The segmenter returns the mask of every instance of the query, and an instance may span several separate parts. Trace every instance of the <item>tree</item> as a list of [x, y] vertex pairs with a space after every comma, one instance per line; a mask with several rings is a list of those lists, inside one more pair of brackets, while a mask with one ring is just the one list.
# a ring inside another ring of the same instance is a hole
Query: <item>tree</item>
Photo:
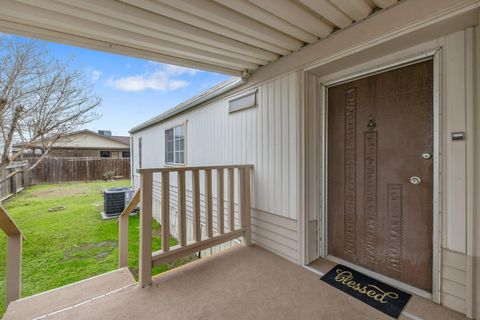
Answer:
[[42, 154], [27, 170], [33, 170], [48, 154], [54, 144], [72, 132], [80, 128], [98, 117], [94, 110], [101, 103], [101, 99], [93, 94], [91, 83], [86, 82], [86, 74], [78, 70], [70, 70], [67, 64], [54, 59], [51, 54], [41, 42], [30, 40], [13, 40], [5, 36], [0, 38], [0, 175], [14, 161], [18, 159], [27, 149], [38, 148], [42, 150]]

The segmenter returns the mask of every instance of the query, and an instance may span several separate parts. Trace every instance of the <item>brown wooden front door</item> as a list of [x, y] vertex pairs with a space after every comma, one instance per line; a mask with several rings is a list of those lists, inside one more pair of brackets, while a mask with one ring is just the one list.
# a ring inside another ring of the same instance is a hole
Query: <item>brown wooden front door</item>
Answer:
[[328, 248], [329, 254], [430, 292], [432, 288], [432, 235], [433, 195], [433, 61], [428, 60], [328, 88]]

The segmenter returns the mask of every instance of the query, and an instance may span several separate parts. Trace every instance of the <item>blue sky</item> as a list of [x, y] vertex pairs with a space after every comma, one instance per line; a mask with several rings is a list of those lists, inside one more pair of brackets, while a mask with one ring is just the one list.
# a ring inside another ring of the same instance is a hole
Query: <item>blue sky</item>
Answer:
[[45, 42], [53, 56], [61, 61], [72, 61], [71, 68], [83, 70], [92, 83], [95, 93], [102, 98], [102, 105], [95, 111], [100, 114], [101, 118], [87, 125], [86, 128], [93, 130], [111, 130], [114, 135], [128, 135], [128, 131], [136, 125], [155, 116], [193, 96], [229, 78], [231, 76], [221, 74], [185, 68], [124, 56], [53, 43]]

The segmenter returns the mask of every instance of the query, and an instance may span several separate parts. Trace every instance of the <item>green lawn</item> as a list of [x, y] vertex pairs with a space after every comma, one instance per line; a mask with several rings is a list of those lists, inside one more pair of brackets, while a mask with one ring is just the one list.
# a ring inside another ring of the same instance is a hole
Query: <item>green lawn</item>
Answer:
[[[105, 188], [130, 185], [129, 181], [79, 183], [33, 186], [7, 201], [3, 205], [27, 238], [23, 243], [22, 296], [28, 296], [113, 270], [118, 267], [118, 225], [115, 220], [102, 220], [100, 214], [103, 208], [103, 198], [100, 188]], [[139, 218], [135, 216], [130, 218], [129, 231], [129, 267], [136, 274], [138, 267]], [[0, 317], [3, 313], [5, 296], [6, 236], [0, 231]], [[153, 250], [160, 249], [159, 224], [153, 221]], [[166, 270], [168, 266], [161, 266], [154, 269], [154, 275]], [[64, 207], [58, 211], [48, 209]], [[172, 237], [171, 245], [177, 244]]]

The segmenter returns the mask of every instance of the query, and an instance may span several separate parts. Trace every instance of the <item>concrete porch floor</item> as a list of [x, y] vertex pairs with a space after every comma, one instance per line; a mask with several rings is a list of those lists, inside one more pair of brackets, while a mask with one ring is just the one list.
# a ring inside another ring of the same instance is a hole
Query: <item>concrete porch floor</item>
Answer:
[[[48, 299], [50, 312], [40, 308], [35, 315], [31, 314], [28, 318], [37, 318], [50, 314], [47, 319], [223, 319], [390, 319], [388, 316], [320, 281], [317, 274], [282, 258], [256, 245], [249, 247], [236, 247], [178, 268], [155, 277], [152, 286], [146, 289], [141, 289], [134, 285], [129, 285], [123, 276], [122, 285], [107, 294], [98, 294], [95, 298], [79, 302], [80, 297], [68, 308], [60, 301], [55, 311], [51, 308], [57, 303], [51, 293], [13, 303], [8, 308], [5, 319], [26, 319], [22, 310], [29, 309], [29, 302], [34, 305], [41, 305], [43, 298]], [[419, 297], [413, 296], [404, 311], [414, 317], [402, 314], [400, 319], [465, 319], [464, 316]], [[57, 291], [59, 300], [62, 295], [62, 291]], [[104, 283], [110, 280], [99, 277]], [[322, 265], [323, 270], [328, 266]]]

